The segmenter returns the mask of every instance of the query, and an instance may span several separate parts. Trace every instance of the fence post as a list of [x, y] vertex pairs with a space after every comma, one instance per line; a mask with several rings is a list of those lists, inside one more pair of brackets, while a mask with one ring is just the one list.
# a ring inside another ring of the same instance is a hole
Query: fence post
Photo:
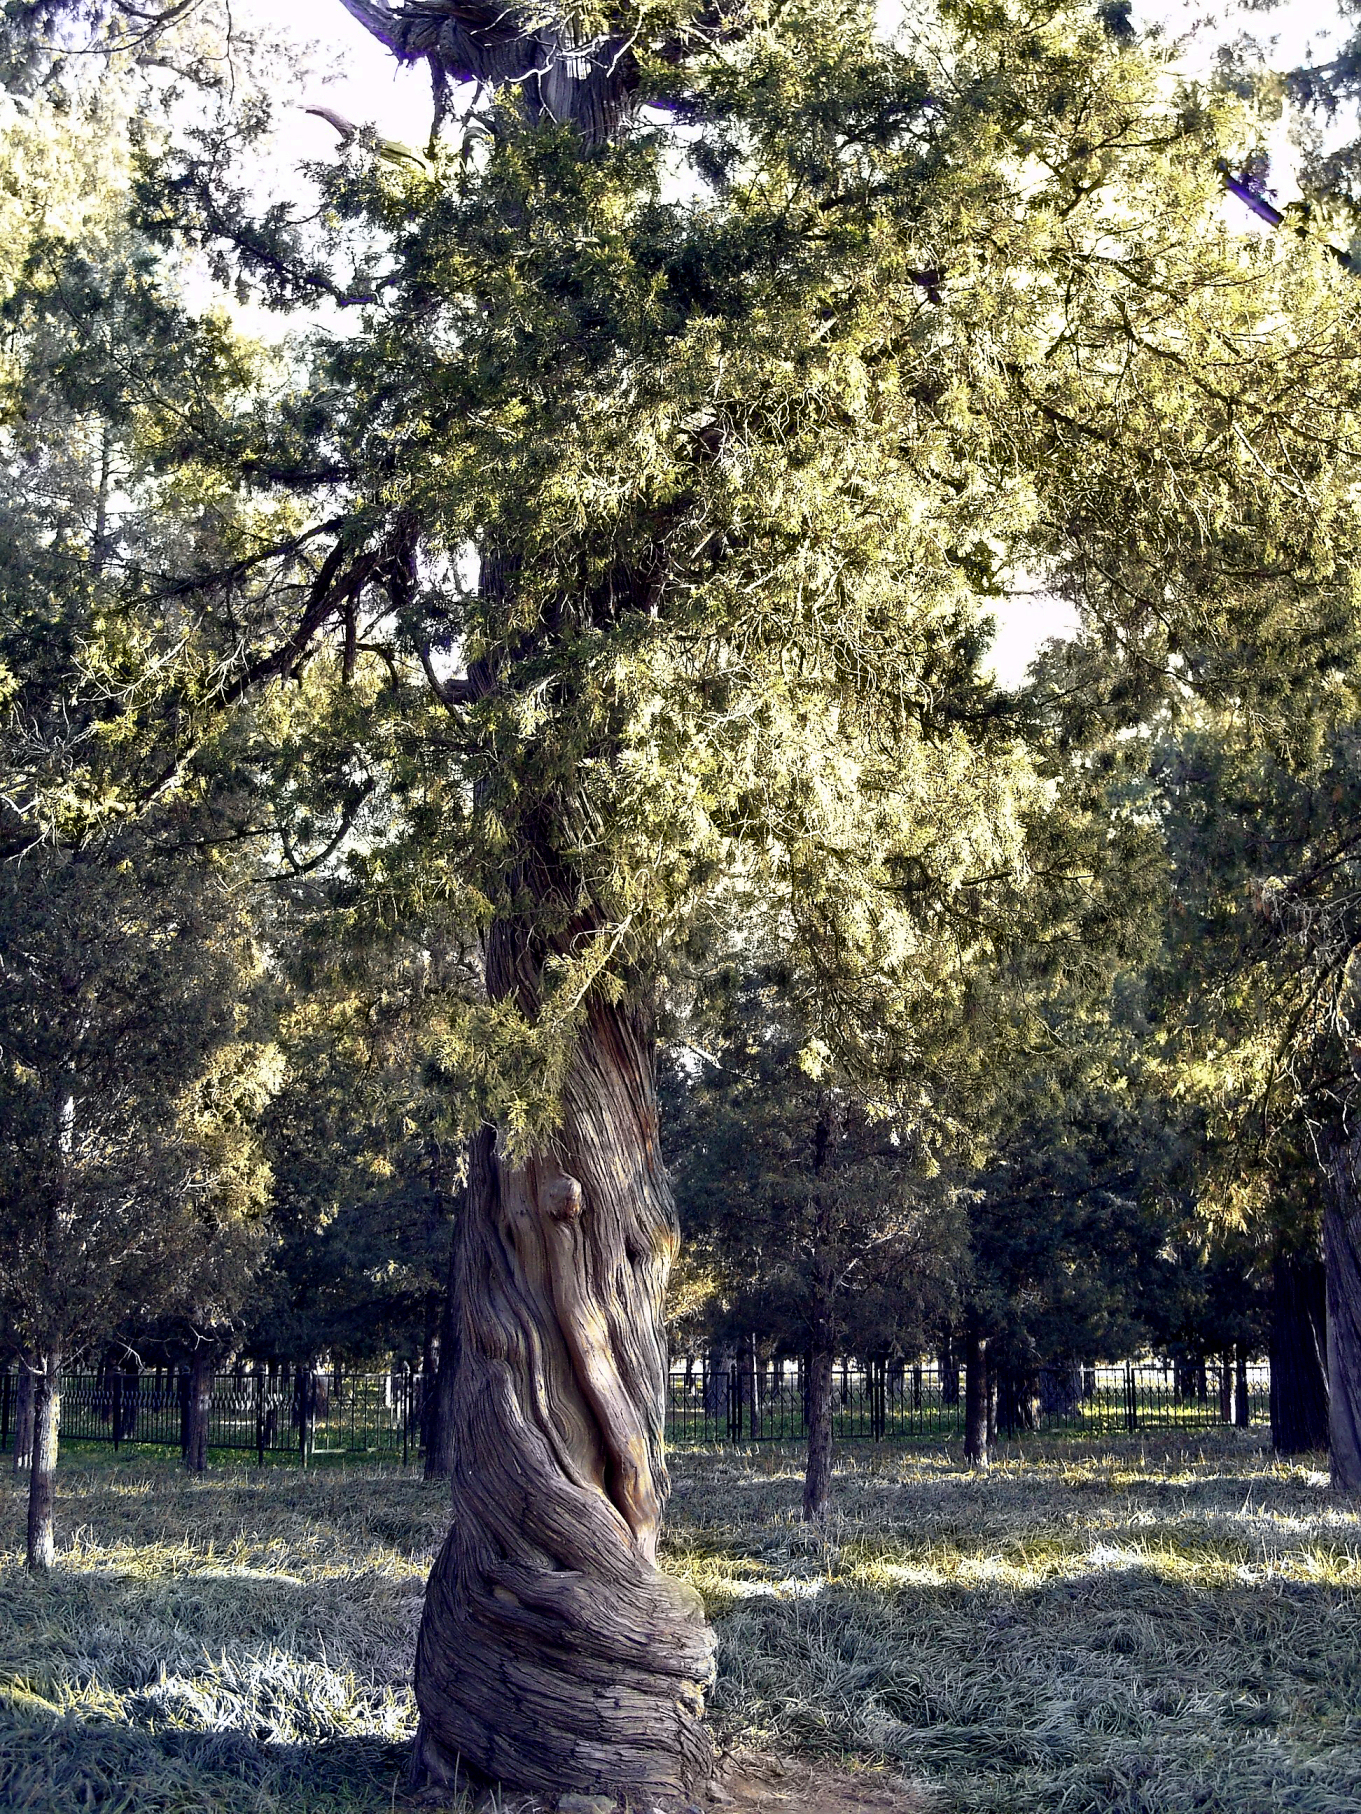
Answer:
[[121, 1434], [122, 1416], [122, 1371], [121, 1364], [112, 1370], [111, 1400], [113, 1448], [116, 1455], [119, 1451]]
[[403, 1466], [408, 1465], [409, 1434], [411, 1399], [411, 1376], [410, 1363], [405, 1361], [402, 1383], [402, 1396]]
[[12, 1408], [13, 1375], [7, 1363], [3, 1377], [3, 1406], [0, 1412], [0, 1452], [5, 1452], [8, 1448]]
[[263, 1362], [257, 1361], [254, 1368], [257, 1464], [261, 1469], [264, 1465], [265, 1435], [265, 1392]]
[[1133, 1433], [1137, 1427], [1137, 1389], [1132, 1361], [1126, 1360], [1125, 1368], [1126, 1429]]
[[736, 1360], [729, 1365], [728, 1378], [728, 1434], [730, 1442], [737, 1443], [741, 1441], [741, 1403], [739, 1374]]

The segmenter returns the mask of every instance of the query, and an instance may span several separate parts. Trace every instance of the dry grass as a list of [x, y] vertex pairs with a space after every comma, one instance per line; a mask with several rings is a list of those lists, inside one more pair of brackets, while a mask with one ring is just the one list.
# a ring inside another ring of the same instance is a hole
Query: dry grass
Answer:
[[1278, 1465], [1235, 1431], [1187, 1452], [1127, 1444], [1103, 1454], [1041, 1447], [976, 1479], [945, 1459], [873, 1457], [842, 1472], [835, 1523], [821, 1542], [796, 1522], [799, 1480], [773, 1457], [765, 1466], [713, 1457], [687, 1468], [674, 1507], [672, 1554], [705, 1594], [721, 1634], [721, 1675], [713, 1713], [722, 1728], [774, 1749], [823, 1749], [883, 1760], [938, 1786], [941, 1806], [960, 1813], [1261, 1814], [1355, 1814], [1361, 1807], [1361, 1516], [1333, 1500], [1319, 1471]]
[[[722, 1669], [713, 1714], [723, 1735], [767, 1749], [884, 1762], [934, 1789], [939, 1814], [1219, 1814], [1356, 1814], [1361, 1808], [1361, 1519], [1311, 1469], [1279, 1467], [1236, 1432], [1190, 1450], [1037, 1448], [975, 1480], [942, 1455], [848, 1454], [838, 1479], [838, 1519], [822, 1538], [799, 1524], [797, 1458], [773, 1452], [678, 1456], [668, 1561], [700, 1586], [720, 1627]], [[221, 1474], [200, 1482], [124, 1460], [63, 1474], [60, 1569], [47, 1584], [28, 1580], [19, 1565], [21, 1498], [6, 1480], [0, 1512], [0, 1808], [163, 1814], [352, 1814], [394, 1807], [412, 1711], [406, 1675], [424, 1573], [441, 1530], [444, 1493], [400, 1472]]]

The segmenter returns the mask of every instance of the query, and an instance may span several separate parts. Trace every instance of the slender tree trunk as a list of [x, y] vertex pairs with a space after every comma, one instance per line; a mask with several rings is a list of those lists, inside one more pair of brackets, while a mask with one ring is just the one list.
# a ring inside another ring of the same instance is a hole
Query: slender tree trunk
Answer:
[[987, 1341], [976, 1318], [970, 1316], [966, 1334], [965, 1379], [965, 1460], [972, 1467], [985, 1470], [989, 1464], [989, 1408], [990, 1390]]
[[742, 1336], [739, 1348], [739, 1395], [741, 1420], [746, 1438], [754, 1441], [759, 1434], [760, 1402], [755, 1349], [756, 1338], [754, 1333]]
[[1247, 1343], [1240, 1342], [1236, 1345], [1235, 1362], [1234, 1412], [1236, 1426], [1245, 1428], [1250, 1426], [1251, 1412], [1249, 1396], [1248, 1361]]
[[1361, 1140], [1332, 1135], [1322, 1147], [1328, 1187], [1324, 1195], [1323, 1230], [1327, 1296], [1327, 1344], [1329, 1391], [1329, 1426], [1332, 1482], [1336, 1489], [1361, 1493], [1361, 1195], [1358, 1191], [1358, 1175], [1361, 1171]]
[[729, 1346], [711, 1348], [707, 1354], [704, 1390], [704, 1416], [722, 1424], [729, 1416], [729, 1393], [733, 1354]]
[[188, 1471], [201, 1474], [207, 1470], [208, 1439], [214, 1374], [212, 1349], [204, 1343], [194, 1350], [187, 1383], [185, 1433], [183, 1451], [184, 1464]]
[[459, 1347], [455, 1309], [455, 1273], [459, 1227], [456, 1221], [451, 1237], [449, 1275], [441, 1312], [438, 1351], [438, 1364], [429, 1411], [423, 1475], [428, 1480], [450, 1477], [453, 1463], [454, 1396]]
[[1328, 1390], [1325, 1268], [1318, 1257], [1278, 1249], [1273, 1261], [1270, 1360], [1270, 1405], [1273, 1448], [1283, 1455], [1325, 1450], [1328, 1445]]
[[1234, 1408], [1234, 1378], [1233, 1355], [1232, 1350], [1227, 1350], [1220, 1354], [1219, 1365], [1219, 1409], [1220, 1421], [1226, 1424], [1231, 1424], [1235, 1421]]
[[39, 1357], [34, 1385], [34, 1429], [30, 1475], [27, 1532], [27, 1566], [31, 1571], [44, 1572], [52, 1567], [55, 1557], [54, 1527], [53, 1521], [60, 1420], [61, 1352], [54, 1344]]
[[20, 1360], [17, 1383], [15, 1425], [15, 1446], [13, 1456], [13, 1470], [16, 1476], [26, 1476], [32, 1468], [34, 1433], [35, 1376], [33, 1358], [25, 1351]]
[[959, 1401], [959, 1367], [957, 1350], [953, 1334], [947, 1332], [942, 1341], [937, 1355], [942, 1406], [955, 1407]]
[[815, 1299], [812, 1321], [812, 1340], [808, 1371], [807, 1416], [807, 1460], [803, 1499], [803, 1517], [808, 1522], [824, 1522], [830, 1512], [832, 1475], [834, 1370], [833, 1359], [833, 1331], [825, 1295], [820, 1289]]
[[[668, 1485], [662, 1453], [667, 1365], [662, 1313], [666, 1280], [677, 1243], [674, 1211], [659, 1155], [652, 1039], [640, 1016], [598, 1003], [590, 1009], [564, 1089], [561, 1125], [553, 1147], [514, 1164], [488, 1128], [474, 1140], [455, 1285], [460, 1350], [453, 1409], [452, 1527], [431, 1575], [418, 1647], [415, 1686], [421, 1716], [413, 1774], [447, 1785], [469, 1770], [528, 1789], [622, 1792], [642, 1801], [685, 1797], [710, 1774], [711, 1742], [703, 1723], [703, 1692], [713, 1676], [713, 1643], [697, 1593], [655, 1566], [657, 1534]], [[505, 994], [506, 952], [488, 951], [489, 990]]]

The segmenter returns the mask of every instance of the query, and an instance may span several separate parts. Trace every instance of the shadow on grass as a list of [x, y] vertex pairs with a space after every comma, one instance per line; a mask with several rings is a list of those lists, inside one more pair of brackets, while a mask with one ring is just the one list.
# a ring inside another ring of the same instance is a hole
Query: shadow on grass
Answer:
[[1282, 1808], [1305, 1814], [1355, 1814], [1361, 1803], [1361, 1653], [1355, 1642], [1357, 1595], [1347, 1587], [1284, 1582], [1207, 1585], [1113, 1551], [1110, 1562], [1030, 1587], [987, 1579], [987, 1558], [974, 1558], [975, 1578], [942, 1585], [912, 1581], [910, 1565], [895, 1565], [906, 1579], [881, 1584], [743, 1579], [732, 1597], [709, 1591], [721, 1647], [712, 1714], [720, 1729], [777, 1748], [856, 1754], [934, 1780], [948, 1796], [952, 1814], [1059, 1809], [1071, 1814], [1263, 1814]]
[[264, 1808], [292, 1814], [348, 1814], [390, 1808], [399, 1797], [407, 1762], [408, 1745], [359, 1737], [335, 1739], [313, 1745], [264, 1743], [247, 1732], [146, 1723], [78, 1708], [59, 1712], [11, 1694], [0, 1718], [0, 1806], [44, 1814], [72, 1814], [72, 1810], [97, 1809], [102, 1814], [177, 1814], [186, 1809], [211, 1809], [220, 1814], [260, 1814]]
[[116, 1494], [94, 1490], [82, 1509], [93, 1519], [47, 1579], [34, 1580], [15, 1562], [0, 1570], [0, 1807], [60, 1814], [89, 1808], [104, 1814], [376, 1814], [399, 1801], [413, 1717], [408, 1675], [424, 1579], [424, 1557], [398, 1554], [375, 1534], [419, 1540], [422, 1506], [403, 1483], [394, 1483], [394, 1498], [350, 1505], [334, 1482], [305, 1494], [302, 1504], [264, 1499], [240, 1478], [141, 1495], [134, 1476]]

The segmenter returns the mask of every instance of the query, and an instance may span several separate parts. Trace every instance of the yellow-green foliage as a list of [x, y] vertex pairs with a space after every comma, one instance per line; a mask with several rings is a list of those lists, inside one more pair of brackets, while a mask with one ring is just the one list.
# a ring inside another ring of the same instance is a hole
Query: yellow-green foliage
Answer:
[[[721, 1662], [713, 1716], [726, 1739], [879, 1762], [934, 1790], [938, 1808], [965, 1814], [1262, 1814], [1277, 1807], [1322, 1814], [1355, 1810], [1361, 1663], [1354, 1637], [1361, 1576], [1361, 1512], [1332, 1498], [1319, 1470], [1275, 1464], [1253, 1435], [1225, 1432], [1196, 1447], [1036, 1445], [977, 1478], [944, 1453], [843, 1452], [836, 1482], [836, 1516], [824, 1536], [798, 1522], [798, 1455], [779, 1451], [678, 1455], [666, 1563], [699, 1586], [719, 1629]], [[72, 1809], [332, 1814], [405, 1805], [399, 1781], [414, 1716], [407, 1675], [425, 1573], [443, 1530], [445, 1490], [400, 1473], [234, 1472], [192, 1482], [165, 1466], [122, 1462], [65, 1474], [59, 1511], [60, 1567], [47, 1582], [21, 1571], [21, 1495], [9, 1488], [0, 1525], [0, 1805], [56, 1814]]]

